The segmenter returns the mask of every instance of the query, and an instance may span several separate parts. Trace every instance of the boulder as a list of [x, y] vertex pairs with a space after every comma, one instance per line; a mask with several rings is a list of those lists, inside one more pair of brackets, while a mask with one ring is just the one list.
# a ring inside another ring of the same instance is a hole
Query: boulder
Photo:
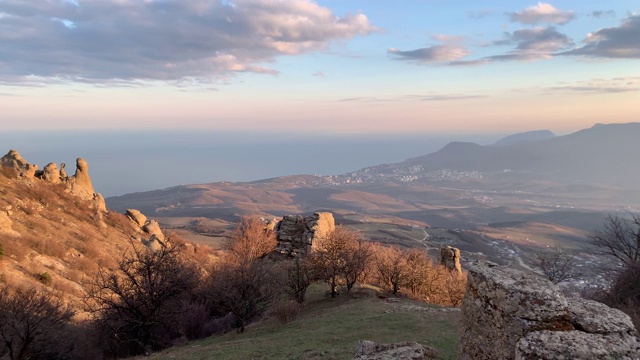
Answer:
[[419, 360], [436, 359], [438, 352], [436, 349], [422, 345], [416, 342], [405, 342], [390, 344], [383, 344], [377, 345], [373, 342], [364, 340], [365, 341], [359, 341], [357, 347], [354, 359], [361, 360]]
[[55, 163], [49, 163], [44, 167], [41, 175], [40, 176], [42, 180], [52, 183], [57, 184], [62, 182], [60, 171]]
[[99, 193], [96, 193], [93, 200], [94, 202], [94, 208], [99, 212], [100, 212], [104, 213], [108, 211], [104, 197]]
[[68, 181], [70, 186], [71, 193], [76, 195], [86, 200], [91, 200], [94, 198], [95, 192], [88, 170], [88, 164], [85, 160], [81, 158], [77, 158], [76, 163], [76, 170], [75, 175], [71, 176]]
[[444, 266], [450, 270], [454, 270], [461, 274], [463, 273], [461, 268], [460, 261], [461, 257], [459, 249], [449, 246], [440, 248], [440, 264]]
[[165, 240], [165, 237], [160, 227], [159, 223], [155, 220], [152, 220], [142, 227], [143, 231], [150, 235], [155, 236], [158, 240], [163, 241]]
[[335, 229], [335, 221], [332, 213], [326, 212], [318, 212], [311, 216], [305, 217], [301, 215], [286, 215], [275, 225], [275, 229], [278, 243], [274, 252], [294, 257], [301, 256], [308, 253], [312, 249], [314, 241], [323, 237]]
[[19, 233], [13, 230], [12, 228], [13, 222], [10, 217], [8, 212], [4, 211], [0, 211], [0, 234], [19, 236]]
[[28, 163], [17, 151], [12, 149], [5, 155], [0, 159], [0, 165], [10, 168], [15, 170], [17, 175], [21, 177], [28, 178], [34, 178], [38, 167], [37, 165]]
[[139, 210], [133, 209], [127, 209], [126, 212], [126, 216], [137, 225], [141, 228], [147, 223], [147, 217], [140, 212]]
[[463, 317], [459, 356], [462, 360], [499, 359], [640, 359], [640, 343], [637, 332], [628, 316], [620, 311], [590, 300], [565, 298], [558, 287], [545, 278], [484, 262], [478, 262], [470, 267], [466, 291], [462, 306]]

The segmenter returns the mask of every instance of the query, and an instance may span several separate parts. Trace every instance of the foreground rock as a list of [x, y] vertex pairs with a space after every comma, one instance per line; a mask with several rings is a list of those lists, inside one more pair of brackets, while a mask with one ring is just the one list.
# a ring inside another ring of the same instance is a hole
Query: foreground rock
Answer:
[[362, 360], [419, 360], [436, 359], [438, 353], [436, 349], [419, 344], [415, 342], [405, 342], [390, 344], [383, 344], [377, 345], [372, 341], [363, 340], [358, 342], [356, 353], [353, 359]]
[[459, 358], [467, 360], [486, 359], [522, 359], [640, 359], [640, 338], [629, 317], [620, 311], [590, 300], [564, 298], [558, 287], [545, 279], [516, 270], [497, 266], [489, 263], [478, 263], [470, 268], [466, 292], [462, 307], [463, 315], [463, 332], [461, 337]]
[[335, 230], [335, 221], [332, 213], [328, 212], [318, 212], [311, 216], [305, 217], [301, 215], [285, 215], [282, 220], [277, 223], [274, 228], [276, 232], [278, 243], [276, 247], [275, 252], [289, 256], [295, 257], [307, 254], [311, 249], [316, 240], [325, 236]]
[[461, 257], [459, 249], [449, 246], [440, 248], [440, 264], [444, 266], [448, 269], [453, 271], [454, 270], [458, 272], [458, 274], [462, 274], [462, 270], [460, 262]]

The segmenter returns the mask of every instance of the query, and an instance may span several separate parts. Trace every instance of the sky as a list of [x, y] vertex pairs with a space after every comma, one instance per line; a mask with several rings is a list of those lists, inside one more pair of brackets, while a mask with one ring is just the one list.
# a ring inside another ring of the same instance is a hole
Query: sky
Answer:
[[502, 132], [548, 129], [558, 133], [574, 131], [594, 124], [640, 121], [640, 3], [628, 0], [594, 1], [565, 1], [351, 0], [0, 0], [0, 123], [2, 131], [27, 130], [145, 130], [172, 129], [302, 133], [313, 134], [412, 134]]

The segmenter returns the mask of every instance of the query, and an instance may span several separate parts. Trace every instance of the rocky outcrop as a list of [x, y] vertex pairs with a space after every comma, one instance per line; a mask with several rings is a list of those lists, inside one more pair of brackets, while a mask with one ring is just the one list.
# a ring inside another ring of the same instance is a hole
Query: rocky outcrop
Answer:
[[126, 209], [126, 217], [133, 222], [139, 230], [146, 237], [139, 240], [150, 249], [154, 251], [158, 250], [163, 246], [166, 239], [164, 234], [159, 224], [156, 220], [148, 220], [148, 218], [138, 210], [134, 209]]
[[449, 246], [440, 248], [440, 264], [444, 266], [450, 270], [454, 270], [458, 272], [458, 274], [462, 274], [462, 271], [460, 263], [460, 257], [461, 259], [460, 249]]
[[7, 211], [0, 210], [0, 234], [8, 235], [19, 236], [19, 233], [18, 233], [12, 229], [13, 223], [13, 222], [10, 217], [10, 213], [11, 212]]
[[371, 341], [363, 340], [365, 341], [359, 341], [358, 343], [354, 360], [423, 360], [436, 359], [438, 353], [436, 349], [422, 345], [416, 342], [406, 342], [390, 344], [382, 344], [378, 345]]
[[51, 183], [57, 184], [62, 182], [60, 171], [55, 163], [48, 163], [44, 168], [41, 175], [40, 174], [41, 179]]
[[0, 159], [0, 165], [15, 170], [17, 175], [20, 177], [29, 178], [34, 178], [38, 167], [36, 164], [31, 164], [21, 157], [21, 156], [17, 151], [12, 149], [5, 155]]
[[74, 175], [68, 178], [64, 162], [59, 169], [56, 163], [50, 163], [45, 166], [43, 170], [38, 171], [38, 166], [30, 163], [23, 159], [18, 152], [14, 150], [10, 150], [7, 154], [0, 159], [0, 165], [15, 170], [17, 176], [24, 178], [31, 179], [37, 178], [46, 182], [56, 184], [62, 183], [66, 185], [69, 192], [83, 199], [92, 201], [96, 210], [106, 212], [107, 210], [105, 201], [101, 194], [95, 193], [88, 171], [88, 163], [83, 159], [79, 157], [76, 161], [76, 171]]
[[92, 200], [95, 196], [95, 191], [90, 177], [88, 171], [88, 164], [85, 160], [81, 158], [77, 158], [76, 163], [76, 171], [74, 175], [68, 178], [68, 182], [70, 186], [70, 192], [78, 196], [87, 200]]
[[463, 316], [463, 332], [461, 336], [459, 358], [464, 360], [491, 359], [616, 359], [640, 359], [640, 339], [629, 317], [623, 313], [596, 302], [582, 299], [568, 299], [563, 296], [558, 287], [545, 279], [519, 271], [484, 262], [480, 262], [470, 267], [466, 291], [462, 306]]
[[335, 230], [335, 221], [332, 213], [326, 212], [318, 212], [311, 216], [305, 217], [301, 215], [285, 215], [282, 220], [277, 223], [275, 227], [278, 243], [275, 250], [278, 253], [295, 257], [306, 254], [312, 249], [314, 241], [325, 236], [329, 233]]
[[127, 209], [125, 215], [139, 227], [142, 228], [147, 222], [147, 217], [140, 212], [139, 210], [133, 209]]

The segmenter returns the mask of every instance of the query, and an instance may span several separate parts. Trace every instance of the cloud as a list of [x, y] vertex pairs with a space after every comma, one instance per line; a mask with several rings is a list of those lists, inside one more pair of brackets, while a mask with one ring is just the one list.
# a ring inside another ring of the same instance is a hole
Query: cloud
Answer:
[[374, 103], [394, 101], [394, 102], [401, 101], [444, 101], [467, 100], [489, 97], [485, 95], [459, 94], [436, 93], [434, 94], [425, 94], [421, 95], [415, 94], [409, 94], [396, 97], [383, 98], [373, 97], [355, 97], [338, 99], [336, 102], [361, 102]]
[[326, 77], [325, 73], [321, 71], [317, 71], [313, 73], [312, 76], [319, 77], [323, 78]]
[[569, 22], [575, 18], [575, 13], [572, 11], [563, 11], [559, 10], [547, 3], [539, 2], [537, 5], [528, 7], [520, 12], [507, 13], [507, 14], [512, 22], [518, 22], [531, 25], [542, 23], [555, 24], [563, 25]]
[[489, 9], [482, 9], [480, 10], [472, 11], [467, 11], [467, 16], [471, 18], [478, 19], [486, 18], [494, 13], [494, 11]]
[[394, 48], [388, 48], [387, 53], [397, 56], [398, 59], [411, 61], [419, 64], [434, 63], [445, 63], [457, 60], [468, 55], [469, 53], [466, 48], [460, 45], [463, 39], [458, 36], [440, 34], [432, 36], [433, 39], [444, 44], [435, 45], [428, 47], [405, 51]]
[[538, 27], [534, 28], [517, 30], [512, 33], [505, 33], [504, 39], [494, 42], [493, 45], [516, 45], [515, 49], [507, 54], [490, 56], [487, 60], [523, 60], [525, 61], [551, 58], [555, 52], [566, 49], [574, 45], [573, 41], [567, 36], [559, 32], [553, 27], [543, 28]]
[[19, 84], [31, 76], [65, 82], [95, 82], [180, 81], [211, 82], [238, 72], [277, 74], [276, 70], [264, 66], [279, 56], [303, 54], [326, 48], [330, 42], [370, 34], [374, 29], [365, 14], [350, 14], [340, 17], [311, 0], [239, 0], [229, 1], [207, 0], [120, 1], [86, 0], [82, 1], [2, 0], [0, 7], [0, 83]]
[[621, 26], [601, 29], [589, 34], [585, 40], [586, 44], [579, 48], [564, 52], [562, 55], [575, 55], [602, 58], [619, 58], [640, 59], [640, 15], [633, 15], [624, 19]]
[[620, 78], [606, 79], [595, 79], [588, 81], [573, 83], [562, 83], [558, 86], [549, 88], [547, 90], [553, 91], [577, 93], [587, 94], [606, 93], [614, 93], [635, 92], [640, 91], [640, 77], [618, 77]]
[[590, 16], [597, 18], [611, 18], [615, 17], [616, 14], [615, 11], [611, 10], [597, 10], [591, 12]]

